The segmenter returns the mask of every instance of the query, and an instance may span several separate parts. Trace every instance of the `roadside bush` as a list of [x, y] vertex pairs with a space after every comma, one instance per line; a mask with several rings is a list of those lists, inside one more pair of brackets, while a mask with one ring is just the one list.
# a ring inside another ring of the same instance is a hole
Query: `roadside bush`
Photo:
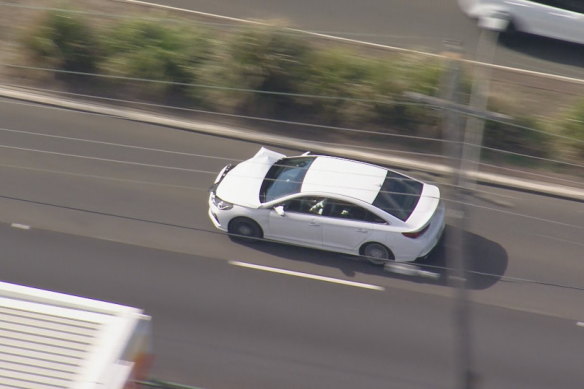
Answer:
[[317, 50], [310, 57], [307, 77], [302, 84], [302, 93], [323, 97], [308, 97], [304, 99], [304, 105], [309, 106], [312, 112], [318, 114], [320, 119], [327, 123], [334, 124], [360, 123], [371, 119], [373, 106], [372, 100], [376, 98], [374, 88], [376, 71], [379, 70], [377, 62], [373, 59], [359, 56], [351, 51], [336, 49]]
[[[310, 59], [310, 73], [304, 85], [304, 90], [309, 94], [341, 97], [337, 99], [310, 99], [313, 109], [319, 109], [326, 121], [335, 123], [339, 122], [365, 124], [375, 124], [413, 134], [420, 132], [422, 127], [432, 127], [437, 125], [437, 118], [433, 111], [423, 106], [402, 104], [398, 101], [404, 101], [403, 92], [412, 91], [434, 96], [437, 90], [442, 69], [437, 62], [422, 62], [415, 58], [400, 57], [388, 58], [364, 57], [353, 51], [334, 48], [315, 53]], [[341, 98], [347, 98], [356, 100], [346, 100]]]
[[33, 61], [40, 65], [69, 71], [92, 72], [96, 69], [99, 59], [99, 45], [92, 29], [82, 17], [71, 12], [57, 10], [48, 12], [40, 22], [25, 38], [25, 45], [32, 57]]
[[428, 60], [427, 58], [415, 57], [409, 57], [405, 56], [399, 58], [399, 65], [402, 69], [402, 75], [409, 90], [431, 96], [437, 96], [440, 85], [440, 81], [443, 73], [443, 63], [437, 60]]
[[178, 92], [184, 95], [187, 90], [196, 95], [202, 92], [181, 84], [189, 84], [197, 81], [198, 71], [210, 57], [212, 52], [212, 44], [208, 35], [196, 29], [183, 26], [167, 26], [155, 21], [136, 20], [122, 23], [114, 27], [104, 38], [104, 45], [107, 59], [102, 66], [102, 70], [106, 73], [119, 76], [151, 80], [150, 82], [141, 81], [134, 84], [143, 91], [149, 91], [153, 93], [161, 93]]
[[559, 127], [560, 133], [565, 136], [572, 138], [574, 140], [568, 141], [562, 141], [563, 145], [562, 148], [567, 150], [572, 155], [580, 159], [584, 159], [584, 100], [583, 100], [569, 111], [561, 121], [560, 120]]
[[415, 92], [434, 97], [437, 93], [442, 73], [442, 65], [436, 61], [425, 61], [416, 57], [401, 56], [387, 63], [385, 72], [377, 72], [376, 75], [383, 75], [383, 79], [378, 76], [373, 81], [378, 99], [387, 99], [397, 101], [393, 103], [375, 105], [376, 121], [390, 126], [404, 133], [414, 135], [424, 133], [423, 135], [438, 135], [436, 131], [439, 123], [439, 118], [434, 110], [424, 105], [418, 104], [398, 103], [405, 100], [404, 92]]
[[[498, 112], [509, 115], [513, 118], [511, 121], [486, 121], [484, 130], [483, 143], [485, 147], [537, 157], [547, 157], [550, 153], [553, 141], [551, 135], [545, 133], [545, 128], [533, 117], [522, 113], [511, 105], [500, 100], [493, 100], [489, 105], [488, 109], [494, 112]], [[485, 153], [495, 159], [499, 159], [506, 155], [493, 151], [488, 151]], [[507, 160], [517, 160], [517, 157], [506, 157]]]
[[[292, 112], [298, 109], [296, 98], [286, 94], [299, 92], [301, 83], [307, 77], [307, 57], [311, 50], [306, 40], [292, 34], [277, 26], [266, 26], [247, 29], [231, 37], [226, 44], [219, 72], [223, 76], [222, 85], [234, 88], [254, 90], [258, 92], [226, 92], [233, 105], [246, 112], [254, 114], [263, 113], [272, 114], [276, 112], [280, 114]], [[281, 95], [261, 93], [261, 91], [282, 93]]]

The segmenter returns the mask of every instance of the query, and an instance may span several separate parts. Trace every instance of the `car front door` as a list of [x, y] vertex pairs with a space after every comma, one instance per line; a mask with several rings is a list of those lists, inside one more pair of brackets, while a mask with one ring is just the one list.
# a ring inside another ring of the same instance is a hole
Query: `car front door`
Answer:
[[277, 205], [276, 207], [282, 207], [278, 213], [274, 208], [269, 211], [269, 227], [265, 234], [266, 238], [317, 248], [322, 248], [322, 215], [324, 208], [324, 198], [311, 196], [306, 196], [293, 199]]

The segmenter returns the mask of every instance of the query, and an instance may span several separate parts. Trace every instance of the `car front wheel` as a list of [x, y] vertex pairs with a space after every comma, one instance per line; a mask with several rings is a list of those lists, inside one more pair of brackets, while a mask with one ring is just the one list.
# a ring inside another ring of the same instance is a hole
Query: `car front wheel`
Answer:
[[243, 241], [254, 242], [263, 237], [263, 233], [261, 227], [254, 221], [250, 219], [246, 218], [235, 218], [229, 223], [228, 228], [228, 232], [232, 239], [238, 239]]
[[385, 246], [379, 243], [368, 243], [361, 248], [361, 254], [366, 260], [375, 265], [383, 265], [389, 261], [394, 260], [394, 256], [392, 252]]

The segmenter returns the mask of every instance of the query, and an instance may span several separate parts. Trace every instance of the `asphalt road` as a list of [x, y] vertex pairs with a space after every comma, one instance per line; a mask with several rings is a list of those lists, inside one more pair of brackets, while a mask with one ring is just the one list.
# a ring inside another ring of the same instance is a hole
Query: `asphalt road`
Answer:
[[[0, 223], [0, 243], [2, 247], [2, 280], [144, 308], [153, 318], [155, 361], [151, 376], [207, 389], [310, 388], [353, 388], [446, 389], [454, 387], [454, 334], [451, 299], [389, 286], [383, 291], [363, 289], [233, 266], [226, 261], [34, 229], [25, 232]], [[473, 308], [473, 339], [476, 373], [481, 388], [576, 388], [584, 378], [581, 368], [581, 351], [584, 346], [584, 329], [571, 320], [476, 304]]]
[[[207, 189], [218, 170], [228, 162], [244, 159], [256, 152], [259, 145], [169, 129], [107, 117], [5, 100], [0, 102], [0, 221], [2, 225], [2, 280], [9, 281], [138, 306], [154, 316], [159, 363], [156, 372], [163, 378], [211, 388], [282, 387], [271, 383], [291, 382], [290, 387], [356, 387], [355, 382], [367, 382], [360, 387], [387, 387], [387, 382], [400, 382], [395, 387], [451, 387], [452, 350], [451, 291], [446, 285], [443, 273], [437, 281], [390, 274], [344, 256], [276, 244], [242, 245], [213, 230], [206, 214]], [[584, 211], [582, 203], [481, 186], [472, 207], [467, 235], [469, 268], [476, 272], [469, 278], [473, 308], [478, 370], [490, 387], [573, 387], [582, 382], [581, 359], [583, 308], [584, 269], [581, 238], [584, 227]], [[229, 259], [376, 285], [386, 289], [380, 292], [294, 279], [228, 266]], [[445, 265], [449, 249], [442, 244], [427, 261], [431, 266]], [[13, 222], [33, 226], [31, 231], [14, 231], [6, 226]]]
[[[291, 27], [347, 38], [393, 46], [435, 53], [444, 51], [444, 41], [460, 41], [467, 57], [474, 58], [476, 53], [479, 30], [474, 21], [466, 17], [459, 9], [456, 0], [364, 0], [357, 2], [350, 0], [325, 0], [299, 1], [273, 0], [171, 0], [159, 1], [153, 0], [149, 2], [181, 8], [245, 19], [274, 19], [287, 21]], [[582, 46], [539, 37], [521, 35], [507, 39], [503, 39], [497, 50], [495, 64], [534, 71], [556, 74], [580, 79], [584, 78], [584, 51]]]

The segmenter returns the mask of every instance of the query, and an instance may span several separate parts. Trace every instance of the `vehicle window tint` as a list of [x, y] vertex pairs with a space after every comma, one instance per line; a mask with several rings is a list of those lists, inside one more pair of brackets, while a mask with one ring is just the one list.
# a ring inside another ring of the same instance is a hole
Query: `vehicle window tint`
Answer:
[[371, 212], [357, 205], [351, 203], [333, 199], [327, 199], [326, 207], [324, 212], [325, 216], [343, 219], [347, 219], [361, 221], [376, 223], [385, 224], [385, 220]]
[[423, 183], [389, 170], [379, 192], [372, 204], [379, 208], [403, 221], [407, 220], [415, 208], [419, 200], [423, 187]]
[[325, 199], [321, 197], [303, 197], [294, 199], [288, 201], [283, 204], [285, 212], [292, 212], [308, 214], [317, 215], [319, 216], [323, 214], [325, 206]]
[[260, 190], [260, 203], [268, 202], [279, 198], [286, 195], [297, 193], [300, 191], [304, 178], [308, 169], [314, 160], [314, 157], [295, 157], [291, 158], [284, 158], [276, 162], [269, 170], [265, 177]]
[[580, 13], [584, 13], [584, 0], [534, 0], [534, 2], [566, 10]]

